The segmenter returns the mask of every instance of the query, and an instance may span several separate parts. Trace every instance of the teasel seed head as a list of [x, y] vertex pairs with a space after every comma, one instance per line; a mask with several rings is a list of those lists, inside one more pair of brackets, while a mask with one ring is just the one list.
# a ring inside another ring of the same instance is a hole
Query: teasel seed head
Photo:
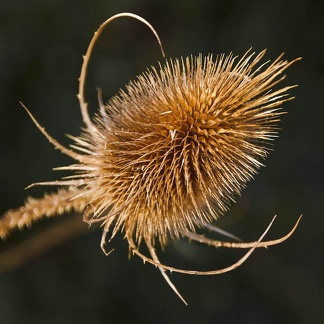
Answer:
[[139, 244], [143, 240], [154, 247], [156, 238], [163, 247], [170, 239], [178, 239], [184, 232], [195, 231], [196, 227], [214, 220], [225, 212], [261, 165], [261, 160], [267, 156], [271, 140], [277, 133], [277, 124], [282, 113], [280, 106], [283, 102], [292, 99], [285, 93], [291, 86], [272, 91], [273, 86], [281, 80], [280, 75], [291, 64], [279, 58], [271, 64], [258, 66], [265, 51], [255, 56], [247, 52], [240, 61], [232, 55], [222, 55], [214, 58], [210, 55], [168, 60], [157, 69], [152, 68], [127, 85], [126, 89], [111, 99], [94, 119], [95, 130], [89, 128], [76, 142], [80, 150], [88, 153], [92, 158], [80, 168], [80, 177], [84, 182], [89, 203], [86, 214], [89, 220], [103, 219], [110, 224], [114, 218], [116, 231], [122, 229]]
[[[75, 160], [76, 164], [56, 169], [70, 170], [74, 174], [59, 181], [35, 183], [39, 185], [58, 185], [65, 188], [37, 200], [30, 200], [21, 208], [8, 211], [0, 220], [0, 237], [5, 238], [12, 229], [23, 227], [44, 216], [51, 217], [73, 209], [84, 212], [84, 221], [89, 223], [102, 222], [104, 229], [101, 244], [104, 253], [107, 233], [111, 232], [111, 240], [119, 231], [124, 232], [131, 251], [146, 261], [158, 267], [163, 277], [178, 296], [186, 303], [166, 274], [166, 270], [187, 274], [212, 275], [228, 272], [240, 266], [257, 247], [266, 247], [280, 243], [292, 235], [298, 224], [299, 220], [290, 232], [279, 239], [262, 241], [273, 221], [256, 242], [228, 242], [213, 240], [196, 233], [198, 227], [219, 231], [211, 222], [224, 213], [257, 171], [270, 150], [272, 140], [277, 135], [282, 103], [292, 99], [286, 92], [295, 86], [288, 86], [275, 90], [275, 86], [284, 79], [283, 72], [298, 59], [288, 62], [280, 56], [272, 63], [261, 63], [265, 50], [256, 55], [249, 50], [240, 60], [232, 54], [218, 56], [202, 55], [166, 60], [156, 68], [152, 67], [132, 81], [104, 106], [99, 92], [99, 113], [91, 120], [84, 97], [87, 66], [94, 46], [102, 30], [113, 20], [122, 17], [135, 18], [149, 27], [159, 43], [163, 57], [164, 53], [159, 37], [153, 27], [141, 17], [130, 13], [122, 13], [111, 17], [101, 25], [89, 44], [81, 70], [78, 97], [85, 128], [79, 137], [70, 137], [75, 141], [71, 149], [66, 148], [49, 135], [25, 107], [36, 126], [57, 149]], [[163, 247], [171, 240], [176, 240], [182, 237], [215, 247], [244, 248], [250, 249], [241, 259], [229, 266], [219, 270], [203, 271], [178, 269], [161, 263], [154, 249], [158, 243]], [[146, 244], [151, 257], [144, 256], [139, 248], [142, 241]]]

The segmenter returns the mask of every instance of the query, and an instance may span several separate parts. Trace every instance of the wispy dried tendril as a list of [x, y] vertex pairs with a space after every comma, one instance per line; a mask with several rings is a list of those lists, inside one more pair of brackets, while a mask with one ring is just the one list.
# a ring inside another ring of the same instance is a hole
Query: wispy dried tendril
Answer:
[[[240, 59], [232, 55], [208, 56], [199, 55], [178, 59], [168, 59], [157, 68], [149, 69], [128, 84], [126, 88], [104, 105], [99, 94], [99, 111], [93, 119], [89, 117], [84, 96], [84, 89], [87, 65], [95, 43], [103, 28], [116, 18], [127, 16], [140, 20], [152, 30], [159, 43], [164, 56], [159, 37], [151, 25], [139, 16], [123, 12], [108, 19], [95, 34], [85, 56], [80, 78], [79, 99], [82, 114], [86, 127], [80, 137], [71, 137], [74, 142], [72, 149], [67, 149], [50, 136], [28, 112], [37, 126], [56, 148], [74, 159], [77, 163], [59, 169], [72, 171], [73, 175], [60, 181], [37, 183], [43, 185], [58, 185], [64, 187], [57, 192], [37, 200], [29, 200], [21, 209], [8, 211], [0, 221], [0, 236], [4, 238], [13, 228], [20, 228], [40, 217], [61, 214], [73, 209], [84, 212], [84, 221], [89, 223], [102, 222], [104, 229], [101, 245], [104, 250], [107, 233], [111, 232], [111, 240], [118, 231], [123, 231], [132, 252], [158, 267], [171, 288], [184, 300], [166, 274], [166, 270], [203, 275], [224, 273], [237, 267], [245, 261], [256, 247], [268, 246], [282, 242], [292, 234], [298, 224], [285, 236], [276, 240], [261, 242], [272, 222], [258, 241], [249, 243], [214, 241], [196, 233], [196, 229], [211, 227], [210, 223], [223, 214], [263, 163], [259, 161], [267, 157], [271, 140], [277, 135], [277, 125], [282, 113], [281, 104], [292, 99], [286, 92], [295, 86], [273, 89], [285, 77], [281, 74], [296, 60], [290, 62], [283, 60], [281, 54], [274, 62], [259, 64], [266, 51], [256, 54], [249, 51]], [[248, 252], [236, 263], [224, 269], [203, 272], [178, 269], [160, 263], [154, 248], [158, 242], [162, 246], [182, 237], [217, 247], [249, 248]], [[151, 258], [144, 255], [138, 249], [142, 241], [147, 245]]]

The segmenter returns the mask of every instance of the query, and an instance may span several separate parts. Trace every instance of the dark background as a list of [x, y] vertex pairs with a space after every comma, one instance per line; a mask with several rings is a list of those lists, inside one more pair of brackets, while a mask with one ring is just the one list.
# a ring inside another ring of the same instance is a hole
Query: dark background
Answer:
[[[147, 19], [160, 34], [167, 56], [176, 57], [202, 53], [232, 53], [241, 55], [252, 46], [255, 51], [269, 49], [264, 60], [274, 60], [282, 51], [289, 60], [302, 56], [303, 60], [288, 69], [285, 84], [300, 84], [289, 92], [297, 98], [284, 106], [289, 113], [282, 118], [280, 136], [275, 142], [275, 149], [266, 161], [266, 165], [244, 191], [242, 196], [228, 213], [218, 221], [217, 225], [247, 240], [256, 240], [274, 215], [279, 215], [267, 238], [283, 236], [293, 225], [300, 214], [305, 214], [294, 235], [287, 241], [277, 246], [256, 251], [242, 267], [224, 275], [208, 277], [200, 277], [172, 274], [172, 279], [190, 305], [184, 306], [163, 280], [158, 270], [135, 257], [128, 260], [128, 247], [120, 234], [112, 244], [116, 251], [106, 258], [99, 248], [101, 231], [87, 229], [78, 215], [43, 222], [11, 236], [6, 243], [0, 243], [0, 323], [280, 323], [323, 323], [323, 218], [324, 147], [323, 143], [323, 26], [324, 2], [319, 0], [227, 1], [187, 1], [37, 0], [0, 0], [0, 214], [8, 209], [20, 206], [27, 195], [40, 196], [46, 188], [32, 188], [26, 192], [23, 188], [34, 182], [61, 178], [64, 173], [50, 170], [54, 167], [68, 164], [72, 161], [54, 149], [35, 127], [18, 102], [23, 101], [52, 135], [65, 145], [70, 143], [65, 134], [77, 135], [82, 125], [76, 94], [82, 57], [95, 30], [106, 19], [116, 13], [126, 11], [137, 13]], [[100, 85], [107, 100], [129, 81], [161, 58], [157, 43], [147, 27], [132, 19], [124, 18], [110, 25], [96, 48], [90, 67], [86, 95], [92, 109], [97, 107], [95, 87]], [[164, 262], [187, 268], [217, 269], [237, 260], [244, 251], [217, 250], [180, 242], [159, 253]], [[64, 237], [64, 229], [72, 235], [70, 241]]]

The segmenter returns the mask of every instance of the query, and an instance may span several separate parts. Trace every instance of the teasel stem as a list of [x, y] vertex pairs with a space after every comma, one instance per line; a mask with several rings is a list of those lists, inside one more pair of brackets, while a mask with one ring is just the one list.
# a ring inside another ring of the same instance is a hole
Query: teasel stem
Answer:
[[0, 219], [0, 238], [4, 239], [14, 230], [18, 228], [21, 229], [29, 226], [34, 222], [43, 218], [50, 218], [73, 210], [76, 211], [81, 211], [85, 209], [86, 205], [86, 201], [81, 194], [83, 190], [70, 187], [67, 189], [60, 189], [58, 192], [50, 194], [45, 194], [44, 197], [38, 199], [30, 198], [26, 201], [25, 205], [17, 209], [12, 209], [6, 212]]

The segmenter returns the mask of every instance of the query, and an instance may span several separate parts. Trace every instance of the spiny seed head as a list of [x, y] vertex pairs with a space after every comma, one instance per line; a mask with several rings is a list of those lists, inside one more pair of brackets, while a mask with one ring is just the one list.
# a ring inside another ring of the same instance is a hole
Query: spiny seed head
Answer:
[[280, 57], [271, 64], [256, 67], [265, 52], [254, 57], [247, 52], [240, 61], [231, 55], [214, 58], [210, 55], [168, 60], [157, 69], [152, 68], [127, 85], [126, 89], [111, 99], [95, 120], [95, 130], [87, 129], [81, 137], [75, 139], [80, 150], [89, 154], [90, 162], [79, 166], [80, 172], [77, 176], [86, 184], [84, 194], [89, 201], [86, 215], [87, 221], [104, 219], [107, 225], [115, 224], [113, 235], [120, 229], [124, 230], [127, 237], [134, 237], [138, 245], [143, 238], [149, 246], [154, 246], [156, 238], [163, 245], [167, 244], [168, 238], [177, 239], [184, 233], [195, 230], [197, 226], [210, 222], [225, 212], [261, 165], [260, 160], [265, 158], [268, 152], [269, 142], [276, 134], [280, 113], [279, 104], [289, 99], [285, 93], [291, 86], [274, 91], [272, 87], [281, 80], [278, 76], [291, 64]]
[[[197, 227], [218, 231], [227, 236], [233, 236], [209, 224], [225, 211], [257, 171], [269, 151], [271, 141], [277, 132], [277, 123], [282, 112], [280, 106], [284, 102], [291, 99], [286, 93], [292, 85], [274, 91], [274, 86], [283, 79], [282, 72], [294, 62], [283, 61], [280, 56], [272, 63], [258, 64], [266, 51], [255, 56], [248, 51], [240, 60], [230, 55], [188, 57], [184, 59], [167, 60], [157, 68], [151, 68], [129, 84], [104, 106], [99, 92], [100, 111], [93, 120], [89, 115], [84, 93], [87, 68], [95, 43], [105, 27], [117, 18], [131, 17], [145, 24], [153, 33], [165, 58], [160, 39], [153, 27], [143, 18], [131, 13], [119, 13], [107, 19], [98, 29], [89, 44], [80, 72], [78, 97], [85, 130], [79, 137], [72, 137], [75, 143], [72, 147], [80, 152], [67, 148], [46, 132], [24, 105], [27, 112], [40, 131], [58, 150], [75, 160], [76, 164], [57, 169], [73, 171], [72, 175], [57, 181], [41, 182], [35, 184], [61, 186], [65, 188], [39, 199], [28, 200], [24, 206], [14, 210], [8, 210], [0, 220], [0, 238], [5, 238], [13, 229], [28, 225], [39, 218], [55, 216], [71, 210], [84, 212], [84, 220], [90, 223], [103, 221], [104, 228], [101, 243], [102, 250], [107, 256], [105, 245], [107, 233], [113, 228], [111, 239], [120, 231], [124, 232], [131, 252], [157, 267], [166, 281], [176, 294], [186, 303], [166, 273], [167, 270], [185, 274], [204, 275], [218, 275], [232, 270], [242, 265], [257, 247], [266, 247], [281, 243], [290, 237], [298, 225], [300, 218], [290, 232], [281, 238], [262, 242], [274, 219], [256, 242], [227, 242], [215, 240], [195, 233]], [[182, 237], [215, 247], [240, 248], [250, 249], [237, 262], [221, 269], [206, 271], [180, 269], [161, 263], [155, 250], [157, 241], [164, 247], [170, 238], [174, 240]], [[145, 243], [150, 256], [146, 256], [140, 250], [141, 240]]]

